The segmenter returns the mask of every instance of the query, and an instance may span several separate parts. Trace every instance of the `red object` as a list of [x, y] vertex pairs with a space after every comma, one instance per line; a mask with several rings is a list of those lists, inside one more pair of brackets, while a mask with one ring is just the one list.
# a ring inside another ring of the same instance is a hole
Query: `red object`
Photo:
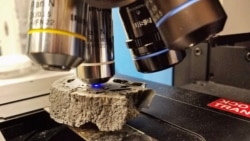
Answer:
[[230, 100], [223, 98], [221, 98], [208, 104], [207, 106], [217, 109], [225, 111], [239, 115], [250, 118], [250, 104], [245, 103], [236, 101]]

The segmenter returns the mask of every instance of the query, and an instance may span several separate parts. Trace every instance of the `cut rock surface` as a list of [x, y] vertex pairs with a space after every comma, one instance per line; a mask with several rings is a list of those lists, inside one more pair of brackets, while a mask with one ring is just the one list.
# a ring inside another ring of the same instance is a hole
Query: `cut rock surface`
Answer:
[[99, 86], [92, 86], [85, 84], [79, 79], [74, 76], [67, 76], [56, 81], [52, 84], [52, 88], [50, 94], [50, 103], [51, 101], [50, 114], [51, 118], [60, 123], [68, 125], [74, 127], [80, 127], [88, 123], [92, 123], [96, 125], [100, 131], [112, 131], [121, 130], [126, 121], [130, 119], [135, 118], [139, 113], [140, 109], [144, 107], [148, 107], [151, 102], [154, 95], [154, 92], [150, 89], [145, 88], [145, 84], [141, 83], [118, 79], [113, 79], [106, 83]]

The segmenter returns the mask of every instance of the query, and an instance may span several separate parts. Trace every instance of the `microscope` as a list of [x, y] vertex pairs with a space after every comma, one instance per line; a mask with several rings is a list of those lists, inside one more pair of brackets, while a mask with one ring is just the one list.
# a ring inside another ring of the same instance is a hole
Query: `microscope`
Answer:
[[[250, 33], [227, 35], [223, 36], [218, 34], [223, 30], [228, 18], [219, 0], [99, 0], [31, 0], [28, 36], [28, 56], [45, 70], [52, 71], [68, 71], [74, 69], [77, 77], [84, 83], [88, 85], [104, 84], [115, 78], [143, 82], [156, 93], [149, 108], [142, 108], [139, 116], [134, 119], [127, 121], [127, 125], [151, 138], [144, 138], [144, 140], [176, 141], [180, 140], [197, 141], [233, 141], [237, 140], [246, 141], [250, 140], [250, 111], [249, 72], [250, 52], [249, 47]], [[41, 136], [44, 132], [52, 140], [61, 140], [65, 139], [78, 141], [80, 132], [72, 131], [67, 127], [57, 124], [43, 111], [37, 111], [12, 123], [0, 124], [0, 130], [5, 138], [10, 139], [37, 139], [33, 135]], [[119, 14], [127, 37], [125, 42], [137, 71], [141, 73], [149, 74], [173, 68], [173, 86], [158, 83], [116, 73], [115, 68], [114, 39], [119, 37], [113, 35], [112, 8], [119, 8]], [[18, 132], [15, 130], [23, 127], [28, 130]], [[39, 134], [36, 129], [45, 130]], [[12, 135], [13, 131], [18, 135]]]
[[[64, 1], [46, 0], [41, 1], [37, 0], [33, 0], [31, 3], [30, 22], [28, 42], [28, 54], [30, 58], [42, 66], [45, 70], [56, 70], [60, 71], [69, 70], [76, 67], [77, 72], [77, 76], [85, 82], [90, 84], [105, 83], [115, 74], [113, 35], [111, 12], [111, 8], [116, 7], [120, 7], [120, 13], [128, 38], [126, 43], [131, 53], [132, 58], [138, 71], [144, 73], [150, 73], [163, 70], [173, 66], [182, 61], [185, 57], [185, 49], [193, 46], [202, 41], [214, 36], [223, 29], [227, 17], [219, 1], [203, 0], [183, 0], [163, 2], [161, 1], [137, 1], [133, 0], [113, 1], [106, 0], [102, 1], [89, 0], [68, 0]], [[202, 12], [206, 9], [206, 13]]]

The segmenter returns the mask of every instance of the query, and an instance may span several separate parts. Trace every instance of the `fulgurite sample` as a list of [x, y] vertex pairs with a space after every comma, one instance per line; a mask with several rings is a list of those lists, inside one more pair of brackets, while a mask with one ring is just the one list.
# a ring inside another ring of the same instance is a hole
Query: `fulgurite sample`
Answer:
[[74, 127], [80, 127], [88, 123], [93, 123], [98, 127], [100, 131], [112, 131], [121, 130], [126, 121], [135, 117], [138, 115], [141, 108], [149, 106], [155, 93], [151, 89], [147, 89], [144, 83], [133, 82], [125, 80], [117, 79], [113, 79], [106, 83], [101, 85], [96, 85], [92, 86], [85, 84], [79, 79], [74, 76], [69, 76], [60, 79], [54, 82], [51, 89], [50, 96], [51, 107], [50, 108], [50, 114], [51, 118], [58, 122]]

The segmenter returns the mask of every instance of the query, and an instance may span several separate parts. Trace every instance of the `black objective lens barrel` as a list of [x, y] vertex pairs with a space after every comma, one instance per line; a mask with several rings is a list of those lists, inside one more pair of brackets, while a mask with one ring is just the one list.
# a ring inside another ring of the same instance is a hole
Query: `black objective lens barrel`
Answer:
[[226, 13], [218, 0], [165, 0], [167, 1], [159, 0], [144, 0], [145, 4], [148, 9], [151, 16], [156, 26], [159, 31], [164, 42], [170, 48], [176, 50], [184, 50], [190, 47], [192, 47], [198, 43], [203, 41], [221, 31], [224, 27], [227, 17]]
[[159, 71], [170, 67], [178, 63], [185, 57], [185, 53], [182, 51], [178, 51], [170, 50], [167, 48], [162, 40], [160, 35], [143, 1], [137, 1], [131, 4], [120, 8], [120, 15], [122, 19], [127, 35], [128, 40], [126, 41], [127, 45], [131, 52], [136, 67], [139, 72], [147, 73]]

